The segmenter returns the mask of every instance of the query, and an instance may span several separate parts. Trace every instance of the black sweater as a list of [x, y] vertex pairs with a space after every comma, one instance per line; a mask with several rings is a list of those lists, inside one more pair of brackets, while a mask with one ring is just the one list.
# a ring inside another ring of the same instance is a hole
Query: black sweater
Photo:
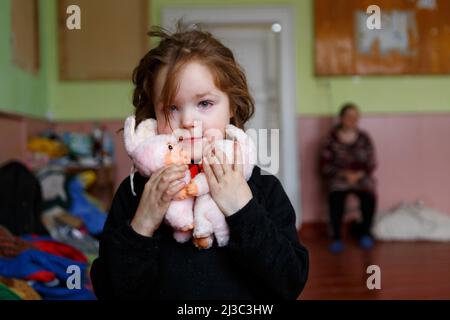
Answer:
[[91, 270], [91, 278], [97, 298], [143, 299], [296, 299], [304, 288], [308, 274], [308, 252], [299, 242], [295, 222], [295, 212], [281, 184], [275, 176], [261, 174], [261, 169], [256, 166], [248, 183], [254, 196], [242, 209], [226, 219], [230, 230], [230, 240], [228, 246], [219, 249], [215, 241], [212, 249], [198, 250], [191, 241], [184, 244], [177, 243], [173, 238], [171, 229], [163, 223], [151, 238], [136, 233], [129, 225], [136, 211], [144, 186], [148, 179], [136, 174], [134, 180], [136, 196], [132, 196], [129, 178], [123, 181], [114, 197], [110, 212], [101, 237], [99, 257], [94, 261]]

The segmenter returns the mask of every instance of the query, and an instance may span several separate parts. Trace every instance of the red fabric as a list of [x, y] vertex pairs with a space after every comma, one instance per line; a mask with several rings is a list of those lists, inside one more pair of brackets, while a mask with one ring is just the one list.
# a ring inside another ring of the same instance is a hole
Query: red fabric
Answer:
[[199, 173], [203, 171], [202, 165], [200, 164], [190, 164], [188, 165], [191, 175], [191, 179], [192, 179]]
[[38, 241], [33, 241], [33, 247], [39, 250], [62, 257], [66, 258], [83, 263], [87, 263], [87, 258], [78, 250], [72, 247], [62, 243], [51, 241], [40, 240]]
[[56, 277], [54, 273], [49, 271], [39, 271], [37, 272], [36, 272], [25, 277], [27, 278], [24, 279], [29, 280], [44, 282], [48, 282], [53, 281]]

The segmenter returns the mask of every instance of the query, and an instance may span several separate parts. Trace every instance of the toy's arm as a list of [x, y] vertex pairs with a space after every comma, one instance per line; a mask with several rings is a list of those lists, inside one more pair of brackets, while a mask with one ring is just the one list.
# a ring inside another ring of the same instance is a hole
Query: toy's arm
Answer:
[[200, 196], [209, 193], [209, 186], [207, 182], [206, 176], [203, 172], [196, 175], [187, 186], [186, 189], [187, 189], [187, 193], [191, 196]]

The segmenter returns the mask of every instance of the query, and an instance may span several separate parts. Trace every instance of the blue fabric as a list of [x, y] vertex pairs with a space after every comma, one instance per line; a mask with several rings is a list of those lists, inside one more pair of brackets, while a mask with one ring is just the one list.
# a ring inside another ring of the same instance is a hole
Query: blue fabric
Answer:
[[31, 242], [38, 241], [55, 241], [52, 237], [43, 235], [27, 234], [26, 234], [19, 237], [25, 241]]
[[41, 262], [42, 260], [36, 253], [37, 250], [25, 250], [21, 254], [14, 258], [0, 258], [0, 276], [8, 278], [15, 278], [24, 279], [38, 272], [45, 271], [49, 271], [44, 268]]
[[97, 300], [93, 292], [83, 287], [80, 289], [69, 289], [66, 287], [59, 286], [57, 287], [50, 287], [43, 283], [36, 282], [32, 284], [33, 289], [35, 289], [44, 299], [49, 300]]
[[22, 252], [21, 254], [14, 258], [0, 258], [0, 275], [9, 278], [25, 278], [39, 271], [48, 271], [54, 273], [56, 277], [60, 280], [66, 281], [69, 275], [66, 272], [68, 266], [73, 265], [79, 266], [81, 270], [85, 270], [87, 265], [38, 250], [30, 249]]
[[44, 271], [52, 272], [59, 281], [58, 286], [48, 286], [44, 283], [33, 280], [32, 287], [45, 299], [95, 299], [94, 294], [85, 288], [69, 290], [66, 286], [67, 278], [72, 275], [66, 271], [70, 265], [77, 265], [80, 269], [82, 278], [80, 279], [82, 286], [86, 280], [86, 264], [75, 261], [37, 250], [31, 249], [24, 251], [15, 258], [0, 258], [0, 275], [9, 278], [15, 278], [24, 279], [37, 272]]
[[90, 233], [96, 235], [101, 233], [106, 220], [106, 214], [103, 212], [96, 206], [89, 201], [85, 195], [85, 191], [79, 179], [75, 178], [69, 182], [68, 188], [71, 201], [71, 205], [69, 211], [75, 216], [79, 217], [84, 223], [86, 227]]

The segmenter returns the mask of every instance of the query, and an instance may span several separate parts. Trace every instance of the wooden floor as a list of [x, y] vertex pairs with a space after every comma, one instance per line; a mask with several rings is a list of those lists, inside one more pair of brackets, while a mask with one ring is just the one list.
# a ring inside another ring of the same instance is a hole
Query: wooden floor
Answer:
[[[420, 242], [377, 242], [374, 248], [370, 251], [364, 251], [358, 247], [356, 240], [348, 236], [344, 237], [346, 248], [340, 255], [333, 255], [328, 250], [329, 241], [327, 237], [326, 227], [322, 225], [309, 225], [301, 229], [300, 236], [301, 242], [308, 248], [310, 256], [310, 271], [307, 285], [299, 298], [304, 300], [315, 299], [326, 299], [341, 300], [354, 299], [358, 300], [375, 299], [408, 299], [450, 299], [450, 243]], [[381, 270], [381, 290], [369, 290], [366, 284], [367, 278], [371, 275], [366, 273], [368, 265], [378, 265]]]

